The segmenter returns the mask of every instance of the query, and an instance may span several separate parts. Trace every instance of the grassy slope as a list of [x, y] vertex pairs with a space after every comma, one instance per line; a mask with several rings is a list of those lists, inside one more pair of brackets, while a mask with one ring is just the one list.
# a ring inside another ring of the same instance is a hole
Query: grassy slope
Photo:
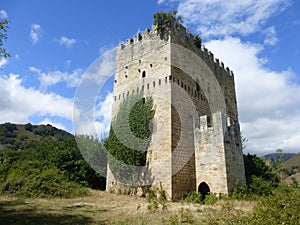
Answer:
[[298, 154], [294, 156], [285, 162], [283, 163], [282, 167], [285, 168], [289, 168], [287, 169], [294, 167], [292, 166], [296, 166], [300, 167], [300, 153], [298, 153]]
[[39, 141], [42, 137], [43, 136], [37, 135], [25, 129], [24, 125], [18, 124], [16, 124], [17, 128], [18, 129], [13, 132], [18, 136], [14, 139], [21, 141], [22, 137], [28, 137], [24, 140], [29, 141]]
[[162, 212], [162, 208], [155, 212], [150, 211], [146, 208], [149, 203], [143, 198], [136, 198], [132, 196], [115, 195], [100, 191], [91, 191], [91, 195], [86, 197], [70, 199], [39, 199], [35, 198], [29, 199], [21, 199], [3, 196], [0, 195], [0, 217], [1, 225], [16, 224], [26, 224], [30, 225], [39, 224], [127, 224], [170, 224], [170, 218], [175, 217], [177, 214], [181, 219], [180, 209], [183, 208], [187, 219], [189, 218], [194, 220], [195, 224], [208, 224], [213, 220], [217, 220], [224, 215], [233, 217], [239, 214], [246, 214], [252, 211], [254, 203], [249, 201], [222, 201], [213, 206], [196, 205], [192, 204], [176, 202], [171, 202], [167, 203], [167, 210]]
[[292, 177], [296, 179], [299, 183], [300, 181], [300, 153], [298, 153], [298, 154], [294, 156], [285, 162], [281, 165], [281, 169], [283, 170], [292, 172], [293, 174], [289, 176], [286, 173], [284, 174], [283, 175], [286, 183], [291, 183], [292, 181]]

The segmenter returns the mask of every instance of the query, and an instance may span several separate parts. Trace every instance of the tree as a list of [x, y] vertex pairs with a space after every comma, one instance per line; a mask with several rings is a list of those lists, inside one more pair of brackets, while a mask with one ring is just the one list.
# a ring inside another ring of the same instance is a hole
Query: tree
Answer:
[[247, 187], [247, 192], [250, 194], [254, 194], [262, 196], [266, 196], [271, 194], [273, 189], [279, 185], [279, 181], [280, 181], [277, 171], [262, 158], [255, 155], [253, 155], [247, 154], [249, 155], [244, 155], [244, 159], [245, 171]]
[[2, 57], [7, 58], [5, 57], [10, 57], [10, 54], [9, 54], [4, 46], [3, 42], [7, 39], [7, 35], [8, 25], [9, 21], [5, 18], [0, 18], [0, 60]]
[[180, 24], [183, 23], [183, 18], [181, 16], [177, 16], [177, 10], [173, 10], [168, 13], [164, 12], [158, 12], [153, 15], [154, 17], [154, 25], [156, 25], [156, 30], [159, 31], [163, 30], [164, 27], [169, 24], [172, 18], [175, 19], [176, 22]]
[[194, 43], [197, 48], [201, 48], [202, 42], [202, 40], [199, 35], [195, 35], [194, 38]]
[[106, 181], [104, 177], [106, 176], [107, 172], [107, 150], [105, 149], [104, 140], [101, 140], [101, 141], [97, 138], [93, 136], [85, 135], [77, 135], [75, 136], [77, 144], [77, 145], [83, 157], [90, 167], [96, 172], [98, 177], [102, 176], [101, 177], [101, 179], [98, 179], [98, 182], [101, 187], [99, 188], [101, 189], [105, 189], [106, 185]]
[[154, 118], [155, 111], [153, 108], [153, 99], [150, 97], [144, 98], [139, 94], [135, 95], [128, 96], [120, 105], [119, 110], [112, 123], [109, 136], [106, 142], [106, 146], [109, 153], [108, 159], [110, 168], [116, 179], [121, 182], [127, 184], [133, 184], [137, 182], [141, 179], [142, 168], [146, 165], [146, 160], [147, 150], [151, 139], [150, 120]]

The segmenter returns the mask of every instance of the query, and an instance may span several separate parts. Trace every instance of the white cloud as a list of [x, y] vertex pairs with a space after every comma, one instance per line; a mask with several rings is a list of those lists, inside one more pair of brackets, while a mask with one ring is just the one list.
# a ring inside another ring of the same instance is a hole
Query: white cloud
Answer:
[[29, 70], [38, 74], [40, 82], [40, 87], [42, 90], [46, 90], [48, 87], [56, 84], [62, 82], [66, 82], [69, 87], [76, 87], [78, 84], [80, 80], [80, 77], [82, 73], [82, 70], [78, 69], [75, 70], [71, 73], [64, 72], [58, 71], [53, 71], [46, 73], [41, 71], [41, 70], [34, 67], [29, 67]]
[[95, 118], [96, 116], [97, 124], [96, 129], [97, 133], [103, 135], [108, 133], [110, 129], [111, 115], [112, 111], [113, 97], [113, 93], [109, 92], [108, 92], [104, 100], [99, 102], [96, 107]]
[[76, 123], [76, 119], [74, 120], [76, 125], [76, 133], [79, 134], [84, 134], [96, 136], [100, 137], [104, 137], [108, 135], [110, 128], [111, 118], [113, 99], [113, 93], [109, 92], [107, 92], [102, 101], [97, 102], [95, 106], [96, 107], [90, 110], [92, 111], [86, 112], [80, 112], [78, 111], [74, 112], [73, 117], [75, 115], [81, 116], [81, 119], [84, 119], [84, 122], [80, 121], [80, 123]]
[[248, 43], [242, 43], [240, 39], [236, 38], [226, 38], [222, 40], [213, 40], [205, 43], [208, 48], [229, 67], [236, 73], [235, 77], [239, 111], [241, 126], [245, 137], [249, 139], [248, 150], [254, 152], [273, 152], [280, 147], [287, 152], [299, 152], [299, 143], [300, 129], [299, 130], [300, 119], [300, 85], [293, 81], [294, 73], [289, 70], [279, 72], [268, 70], [257, 55], [263, 50], [260, 45]]
[[[84, 74], [77, 88], [74, 100], [74, 104], [75, 108], [73, 114], [73, 120], [74, 132], [80, 134], [86, 134], [95, 135], [101, 136], [106, 134], [109, 130], [109, 126], [111, 115], [112, 93], [105, 91], [107, 90], [105, 86], [106, 82], [112, 77], [115, 69], [115, 48], [102, 51], [101, 55], [92, 63]], [[99, 100], [99, 95], [101, 100]]]
[[32, 42], [35, 44], [38, 42], [41, 36], [41, 26], [38, 24], [32, 24], [31, 27], [30, 31], [30, 35], [29, 35]]
[[278, 39], [276, 35], [276, 31], [274, 27], [273, 26], [268, 28], [267, 28], [264, 33], [266, 34], [266, 39], [265, 37], [264, 44], [267, 45], [274, 46], [278, 41]]
[[[254, 153], [262, 153], [273, 152], [280, 147], [286, 152], [299, 152], [300, 128], [299, 130], [300, 118], [300, 85], [294, 79], [296, 76], [290, 68], [284, 71], [273, 71], [267, 68], [266, 63], [270, 59], [265, 56], [260, 58], [264, 46], [269, 45], [274, 45], [279, 41], [277, 35], [275, 27], [271, 26], [264, 30], [267, 25], [268, 20], [287, 9], [292, 2], [291, 0], [245, 0], [241, 1], [231, 0], [187, 0], [183, 1], [179, 0], [159, 0], [160, 3], [176, 2], [178, 6], [177, 10], [179, 15], [183, 16], [186, 24], [192, 29], [196, 29], [204, 37], [208, 39], [206, 46], [210, 50], [228, 66], [234, 71], [237, 91], [239, 113], [242, 130], [245, 137], [249, 139], [247, 151]], [[263, 44], [258, 44], [247, 42], [242, 42], [240, 38], [233, 38], [229, 36], [240, 35], [244, 36], [255, 33], [265, 34], [265, 39]], [[221, 38], [221, 40], [209, 40], [212, 38]], [[296, 21], [292, 24], [298, 25], [300, 21]]]
[[0, 13], [0, 19], [7, 19], [8, 18], [7, 13], [5, 10], [1, 10]]
[[22, 85], [22, 80], [18, 75], [14, 74], [10, 74], [9, 76], [2, 75], [0, 78], [0, 96], [3, 96], [0, 99], [0, 123], [7, 122], [9, 121], [15, 123], [25, 123], [29, 121], [29, 117], [36, 115], [50, 117], [54, 116], [63, 118], [68, 120], [72, 120], [73, 104], [73, 100], [61, 96], [54, 93], [43, 93], [38, 90], [31, 88], [27, 88]]
[[64, 36], [60, 36], [62, 37], [58, 40], [56, 40], [60, 45], [64, 45], [65, 47], [70, 48], [77, 42], [75, 39], [66, 37]]
[[273, 16], [287, 8], [291, 1], [289, 0], [245, 0], [241, 1], [231, 0], [188, 0], [184, 1], [180, 1], [178, 8], [179, 15], [182, 15], [186, 23], [195, 25], [197, 29], [201, 34], [203, 36], [216, 36], [220, 35], [223, 36], [237, 34], [246, 35], [258, 31], [265, 22]]
[[2, 57], [0, 59], [0, 70], [3, 66], [4, 68], [5, 63], [6, 65], [8, 61], [6, 58]]
[[64, 125], [60, 123], [54, 122], [50, 119], [49, 118], [46, 118], [42, 121], [38, 123], [42, 125], [42, 124], [45, 125], [49, 124], [59, 129], [66, 130], [67, 130], [65, 126]]

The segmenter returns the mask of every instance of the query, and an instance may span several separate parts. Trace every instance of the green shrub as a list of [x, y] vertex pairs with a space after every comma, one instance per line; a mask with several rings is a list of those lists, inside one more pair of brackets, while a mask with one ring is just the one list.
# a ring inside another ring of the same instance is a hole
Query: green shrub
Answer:
[[11, 168], [9, 170], [6, 178], [0, 185], [0, 193], [11, 194], [18, 196], [29, 197], [58, 197], [67, 198], [80, 196], [88, 194], [88, 190], [80, 185], [73, 182], [69, 182], [67, 179], [56, 167], [45, 162], [33, 161], [28, 161], [20, 162], [20, 161], [12, 164]]
[[159, 209], [159, 203], [155, 200], [152, 201], [152, 202], [147, 205], [147, 209], [150, 211], [155, 211]]
[[205, 205], [212, 205], [216, 203], [218, 199], [216, 195], [212, 193], [210, 193], [206, 195], [204, 199], [204, 201], [203, 199]]
[[283, 185], [273, 191], [273, 195], [261, 199], [258, 203], [254, 210], [253, 217], [250, 218], [252, 224], [280, 224], [299, 225], [300, 217], [300, 189], [293, 186], [289, 186]]
[[202, 203], [202, 197], [201, 193], [195, 192], [190, 192], [189, 194], [188, 192], [184, 198], [184, 201], [192, 203], [196, 203], [198, 204]]
[[182, 208], [179, 210], [180, 222], [183, 223], [192, 224], [194, 222], [194, 218], [192, 213], [190, 209], [186, 209]]
[[146, 197], [148, 201], [149, 202], [150, 202], [155, 199], [157, 198], [157, 197], [154, 190], [151, 189], [146, 195]]
[[249, 189], [247, 185], [243, 185], [243, 186], [236, 187], [233, 191], [234, 192], [230, 193], [229, 197], [233, 199], [249, 199], [251, 195], [249, 191]]
[[274, 189], [273, 183], [265, 180], [261, 177], [252, 176], [252, 181], [250, 185], [250, 192], [252, 192], [254, 194], [261, 196], [268, 196], [272, 194], [272, 190]]

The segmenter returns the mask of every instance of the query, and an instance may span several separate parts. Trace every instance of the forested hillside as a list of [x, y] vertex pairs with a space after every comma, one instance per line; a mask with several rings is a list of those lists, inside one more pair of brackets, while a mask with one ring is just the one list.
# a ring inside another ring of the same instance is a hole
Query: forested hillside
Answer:
[[[50, 125], [40, 125], [38, 126], [29, 124], [23, 125], [19, 125], [8, 123], [0, 125], [0, 193], [12, 194], [30, 197], [36, 196], [43, 197], [57, 196], [62, 197], [70, 197], [83, 195], [87, 193], [86, 187], [101, 189], [105, 189], [105, 179], [98, 174], [87, 164], [78, 148], [77, 144], [73, 135]], [[94, 148], [94, 154], [100, 153], [103, 149], [103, 144], [98, 140], [94, 138], [86, 136], [81, 136], [79, 140], [84, 140], [93, 144]]]

